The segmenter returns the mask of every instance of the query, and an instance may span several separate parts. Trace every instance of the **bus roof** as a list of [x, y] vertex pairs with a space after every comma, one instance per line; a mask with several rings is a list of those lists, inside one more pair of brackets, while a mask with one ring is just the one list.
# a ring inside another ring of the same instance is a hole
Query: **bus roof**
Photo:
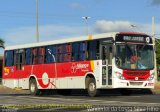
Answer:
[[38, 47], [42, 46], [53, 45], [59, 44], [68, 43], [79, 41], [91, 40], [105, 38], [109, 37], [113, 37], [114, 38], [116, 34], [134, 34], [147, 35], [143, 33], [133, 32], [112, 32], [110, 33], [106, 33], [91, 35], [87, 36], [83, 36], [74, 38], [69, 38], [61, 39], [57, 40], [49, 41], [34, 43], [26, 44], [11, 46], [6, 47], [5, 50], [9, 50], [28, 48]]
[[120, 34], [132, 34], [130, 35], [134, 34], [143, 35], [148, 35], [142, 32], [120, 32]]
[[114, 35], [115, 35], [119, 32], [113, 32], [111, 33], [106, 33], [98, 34], [94, 35], [84, 36], [73, 38], [68, 38], [56, 40], [50, 41], [40, 42], [36, 43], [24, 44], [20, 45], [10, 46], [5, 47], [5, 50], [19, 49], [22, 48], [29, 48], [42, 46], [53, 45], [59, 44], [68, 43], [79, 41], [91, 40], [103, 38], [110, 37], [114, 37]]

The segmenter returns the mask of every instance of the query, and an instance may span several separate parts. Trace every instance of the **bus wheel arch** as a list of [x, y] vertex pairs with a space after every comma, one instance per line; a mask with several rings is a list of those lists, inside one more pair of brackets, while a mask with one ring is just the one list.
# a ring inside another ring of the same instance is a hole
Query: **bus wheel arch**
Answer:
[[40, 95], [41, 92], [40, 91], [38, 88], [36, 78], [33, 76], [32, 75], [29, 79], [29, 86], [30, 94], [35, 96], [36, 95]]
[[98, 95], [99, 94], [99, 90], [97, 90], [96, 81], [95, 76], [94, 78], [93, 74], [88, 74], [85, 79], [85, 87], [89, 96], [93, 97]]

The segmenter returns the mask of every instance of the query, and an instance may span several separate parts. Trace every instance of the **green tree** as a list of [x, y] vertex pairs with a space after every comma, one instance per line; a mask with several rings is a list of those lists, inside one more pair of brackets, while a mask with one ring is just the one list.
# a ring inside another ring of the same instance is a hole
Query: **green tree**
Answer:
[[0, 39], [0, 47], [5, 48], [4, 44], [5, 42], [1, 37]]

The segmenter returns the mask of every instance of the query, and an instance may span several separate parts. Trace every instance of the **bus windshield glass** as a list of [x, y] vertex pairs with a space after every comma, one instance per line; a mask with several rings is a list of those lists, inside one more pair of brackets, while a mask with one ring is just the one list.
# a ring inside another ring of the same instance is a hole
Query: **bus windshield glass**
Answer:
[[154, 54], [153, 47], [152, 45], [140, 44], [117, 44], [116, 47], [116, 64], [119, 68], [123, 69], [142, 70], [148, 70], [153, 69], [154, 65], [154, 56], [153, 56]]

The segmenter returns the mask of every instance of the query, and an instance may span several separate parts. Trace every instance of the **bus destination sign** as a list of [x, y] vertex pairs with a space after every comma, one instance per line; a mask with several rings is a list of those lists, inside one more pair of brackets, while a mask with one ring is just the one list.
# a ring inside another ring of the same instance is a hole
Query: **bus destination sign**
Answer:
[[152, 42], [152, 41], [151, 37], [150, 37], [146, 35], [117, 35], [116, 38], [116, 42], [133, 42], [146, 43], [151, 44]]
[[144, 37], [140, 37], [130, 36], [123, 36], [123, 40], [126, 41], [135, 41], [144, 42]]

